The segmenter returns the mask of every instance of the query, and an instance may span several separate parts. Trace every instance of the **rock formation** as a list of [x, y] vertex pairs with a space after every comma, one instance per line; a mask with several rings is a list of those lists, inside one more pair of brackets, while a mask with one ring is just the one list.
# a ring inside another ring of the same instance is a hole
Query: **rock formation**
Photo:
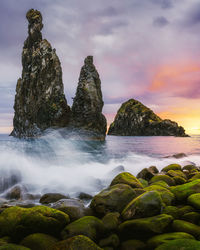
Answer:
[[31, 9], [27, 13], [26, 17], [29, 23], [28, 28], [28, 36], [24, 44], [22, 55], [22, 64], [23, 68], [22, 73], [22, 77], [18, 80], [16, 89], [15, 104], [14, 103], [15, 114], [13, 122], [14, 128], [11, 135], [21, 138], [22, 137], [34, 137], [40, 134], [44, 130], [50, 127], [63, 127], [68, 124], [70, 116], [70, 109], [68, 105], [64, 94], [62, 76], [62, 71], [59, 59], [55, 51], [47, 40], [42, 39], [41, 31], [43, 27], [42, 20], [42, 16], [39, 11]]
[[108, 133], [109, 135], [130, 136], [177, 136], [182, 137], [187, 136], [183, 127], [177, 125], [177, 123], [170, 120], [163, 120], [158, 116], [150, 109], [138, 101], [133, 99], [131, 99], [126, 102], [122, 104], [122, 105], [118, 111], [113, 123], [111, 123]]
[[102, 113], [103, 104], [101, 88], [101, 82], [97, 71], [93, 63], [93, 56], [89, 56], [84, 60], [84, 65], [81, 70], [77, 89], [75, 98], [74, 99], [72, 109], [72, 125], [75, 127], [94, 132], [101, 137], [105, 138], [107, 128], [107, 124], [106, 119]]

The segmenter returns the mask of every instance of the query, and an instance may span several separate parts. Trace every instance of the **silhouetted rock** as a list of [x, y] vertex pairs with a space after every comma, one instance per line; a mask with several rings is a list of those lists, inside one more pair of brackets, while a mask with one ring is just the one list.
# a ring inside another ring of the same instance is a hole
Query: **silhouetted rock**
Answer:
[[23, 68], [22, 72], [22, 76], [17, 83], [14, 110], [15, 108], [15, 114], [13, 122], [14, 128], [11, 135], [18, 137], [34, 137], [41, 134], [41, 132], [50, 127], [64, 127], [68, 124], [70, 115], [70, 109], [68, 105], [64, 94], [62, 76], [62, 71], [59, 59], [55, 51], [47, 40], [43, 39], [41, 31], [43, 27], [41, 13], [36, 10], [32, 9], [27, 12], [26, 17], [29, 23], [28, 28], [28, 36], [24, 44], [22, 55], [22, 64]]
[[72, 126], [96, 133], [99, 138], [105, 138], [107, 128], [107, 124], [106, 119], [102, 113], [102, 109], [104, 104], [103, 102], [101, 88], [101, 82], [97, 71], [93, 63], [93, 56], [87, 56], [84, 62], [84, 65], [81, 70], [77, 89], [75, 98], [74, 99], [72, 109], [73, 120], [72, 121]]
[[158, 116], [150, 109], [138, 101], [133, 99], [131, 99], [126, 102], [122, 104], [122, 105], [118, 111], [114, 121], [110, 126], [108, 133], [109, 135], [130, 136], [176, 136], [183, 137], [187, 136], [183, 127], [177, 125], [177, 123], [170, 120], [163, 120]]

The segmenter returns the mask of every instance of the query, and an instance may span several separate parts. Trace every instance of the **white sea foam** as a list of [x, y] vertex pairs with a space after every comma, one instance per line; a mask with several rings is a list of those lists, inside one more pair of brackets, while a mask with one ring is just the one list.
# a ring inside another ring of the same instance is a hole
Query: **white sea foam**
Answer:
[[184, 165], [188, 162], [193, 162], [197, 165], [200, 165], [200, 156], [196, 154], [180, 159], [156, 157], [146, 155], [139, 153], [133, 152], [124, 153], [120, 156], [107, 150], [107, 145], [102, 143], [80, 142], [63, 138], [60, 134], [52, 133], [42, 138], [32, 141], [27, 141], [13, 140], [6, 142], [2, 142], [0, 146], [0, 175], [3, 181], [6, 177], [8, 182], [10, 176], [15, 175], [19, 180], [23, 184], [28, 188], [29, 192], [34, 193], [58, 192], [68, 194], [72, 197], [76, 196], [78, 192], [86, 192], [91, 194], [95, 194], [103, 188], [109, 185], [112, 179], [117, 173], [116, 167], [120, 165], [124, 166], [125, 170], [135, 175], [142, 169], [154, 165], [160, 169], [169, 164], [175, 162]]

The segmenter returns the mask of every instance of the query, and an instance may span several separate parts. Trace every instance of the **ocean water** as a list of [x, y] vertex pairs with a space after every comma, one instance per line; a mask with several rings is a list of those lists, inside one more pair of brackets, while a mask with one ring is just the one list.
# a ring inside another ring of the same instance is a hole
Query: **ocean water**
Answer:
[[[0, 135], [0, 194], [3, 195], [9, 187], [17, 183], [25, 185], [29, 192], [35, 194], [41, 194], [49, 192], [58, 192], [68, 194], [72, 197], [77, 197], [78, 192], [85, 192], [94, 195], [103, 188], [109, 185], [114, 176], [123, 170], [128, 171], [135, 175], [142, 169], [154, 165], [159, 169], [171, 163], [178, 163], [184, 166], [191, 162], [200, 166], [200, 135], [182, 138], [170, 137], [127, 137], [107, 136], [106, 142], [88, 141], [84, 141], [66, 138], [58, 131], [52, 131], [44, 136], [37, 139], [21, 140], [5, 135]], [[170, 158], [164, 158], [177, 153], [184, 153], [188, 156], [180, 159]]]

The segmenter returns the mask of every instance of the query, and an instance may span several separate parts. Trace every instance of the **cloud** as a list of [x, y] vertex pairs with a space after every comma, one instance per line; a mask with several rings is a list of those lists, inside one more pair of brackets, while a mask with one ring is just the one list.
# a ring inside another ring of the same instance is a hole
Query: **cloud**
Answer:
[[153, 25], [157, 27], [163, 27], [169, 24], [169, 22], [165, 17], [161, 16], [160, 17], [156, 17], [153, 21]]
[[170, 0], [151, 0], [153, 3], [158, 5], [162, 8], [164, 9], [168, 9], [173, 7], [172, 1]]

